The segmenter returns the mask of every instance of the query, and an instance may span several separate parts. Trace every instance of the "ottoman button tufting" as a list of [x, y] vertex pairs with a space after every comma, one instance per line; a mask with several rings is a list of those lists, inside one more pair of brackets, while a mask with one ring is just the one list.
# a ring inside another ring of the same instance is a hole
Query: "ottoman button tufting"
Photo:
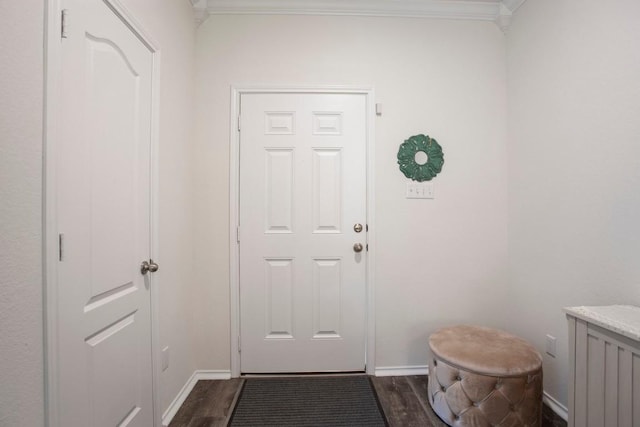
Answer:
[[[431, 390], [441, 389], [445, 394], [445, 399], [430, 399], [429, 403], [437, 415], [449, 426], [472, 427], [479, 425], [494, 425], [495, 420], [504, 418], [504, 409], [508, 408], [526, 426], [541, 426], [542, 390], [542, 358], [535, 348], [522, 339], [502, 331], [478, 326], [460, 325], [439, 330], [430, 336], [429, 345], [432, 355], [432, 364], [428, 382]], [[459, 382], [470, 373], [469, 380], [474, 386], [461, 395], [458, 387], [447, 388], [437, 382], [436, 374], [437, 370], [457, 372], [454, 379]], [[518, 387], [506, 387], [497, 393], [493, 391], [502, 388], [504, 378], [508, 380], [507, 386], [512, 383], [525, 385], [528, 390], [524, 398], [518, 391]], [[462, 413], [474, 406], [473, 417], [461, 417], [452, 410]], [[487, 398], [491, 398], [491, 404], [481, 405]], [[520, 401], [519, 405], [513, 405], [514, 401]]]

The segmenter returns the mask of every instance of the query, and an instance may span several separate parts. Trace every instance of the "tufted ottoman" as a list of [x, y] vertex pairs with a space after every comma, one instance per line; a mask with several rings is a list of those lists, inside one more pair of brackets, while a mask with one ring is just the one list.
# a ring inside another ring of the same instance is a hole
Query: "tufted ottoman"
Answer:
[[428, 390], [428, 399], [431, 406], [438, 416], [450, 426], [471, 426], [475, 427], [506, 426], [520, 427], [533, 426], [540, 426], [542, 403], [542, 358], [535, 348], [522, 339], [502, 331], [483, 327], [461, 325], [441, 329], [430, 336], [429, 343], [432, 355], [429, 365]]

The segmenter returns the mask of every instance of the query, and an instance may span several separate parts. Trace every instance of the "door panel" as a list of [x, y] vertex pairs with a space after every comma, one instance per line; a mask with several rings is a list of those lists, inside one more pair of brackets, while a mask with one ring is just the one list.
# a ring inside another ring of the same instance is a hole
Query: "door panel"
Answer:
[[130, 232], [135, 226], [135, 213], [137, 174], [136, 166], [137, 158], [135, 146], [131, 141], [135, 138], [136, 124], [136, 110], [140, 100], [139, 76], [132, 67], [123, 51], [110, 40], [97, 38], [87, 33], [85, 37], [87, 107], [85, 121], [92, 138], [89, 142], [91, 167], [89, 171], [91, 224], [92, 247], [91, 268], [92, 297], [103, 296], [116, 288], [132, 283], [130, 264], [135, 257], [135, 235]]
[[342, 227], [342, 188], [343, 184], [342, 173], [342, 150], [335, 148], [316, 148], [312, 150], [313, 156], [312, 174], [313, 172], [312, 195], [313, 205], [312, 209], [313, 221], [313, 233], [341, 233]]
[[72, 22], [68, 27], [68, 37], [62, 40], [62, 88], [61, 137], [57, 154], [57, 229], [63, 237], [62, 258], [58, 265], [58, 295], [59, 426], [149, 426], [153, 424], [149, 277], [140, 274], [140, 261], [150, 258], [150, 154], [152, 54], [125, 22], [101, 0], [66, 0], [64, 6]]
[[364, 95], [332, 94], [243, 94], [241, 99], [240, 174], [240, 294], [241, 316], [241, 371], [246, 373], [275, 372], [363, 371], [365, 367], [365, 340], [366, 252], [354, 253], [353, 243], [366, 244], [366, 232], [356, 233], [352, 225], [366, 221], [366, 108]]
[[274, 149], [268, 148], [265, 153], [266, 205], [264, 211], [266, 215], [265, 222], [265, 233], [293, 233], [293, 228], [292, 222], [293, 216], [293, 187], [294, 157], [292, 149]]
[[313, 339], [326, 338], [341, 338], [341, 304], [342, 284], [341, 259], [314, 259], [312, 276], [313, 290]]
[[284, 339], [293, 339], [293, 303], [294, 279], [293, 275], [294, 259], [265, 259], [265, 277], [266, 293], [265, 340]]

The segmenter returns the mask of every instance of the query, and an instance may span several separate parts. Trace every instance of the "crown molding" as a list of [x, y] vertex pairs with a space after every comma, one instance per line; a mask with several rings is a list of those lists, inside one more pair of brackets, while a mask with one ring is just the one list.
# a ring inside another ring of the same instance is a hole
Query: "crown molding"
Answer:
[[508, 27], [513, 13], [525, 0], [389, 0], [191, 0], [196, 14], [196, 19], [200, 24], [210, 15], [238, 14], [249, 15], [326, 15], [349, 16], [402, 17], [474, 20], [495, 22], [504, 32]]
[[209, 15], [208, 9], [207, 0], [190, 0], [192, 4], [194, 11], [194, 18], [197, 25], [199, 25], [207, 19]]
[[500, 5], [500, 12], [494, 21], [503, 32], [506, 33], [511, 23], [512, 16], [516, 11], [526, 0], [501, 0]]
[[514, 12], [526, 1], [524, 0], [502, 0], [501, 3], [513, 13]]

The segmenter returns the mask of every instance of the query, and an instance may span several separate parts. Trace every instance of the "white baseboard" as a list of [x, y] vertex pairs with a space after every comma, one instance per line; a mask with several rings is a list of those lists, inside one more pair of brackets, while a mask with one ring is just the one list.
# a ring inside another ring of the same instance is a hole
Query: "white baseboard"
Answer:
[[419, 365], [415, 366], [403, 366], [381, 367], [375, 367], [375, 376], [379, 377], [390, 376], [399, 376], [422, 375], [428, 375], [428, 366], [424, 365]]
[[226, 380], [231, 379], [231, 372], [228, 370], [198, 370], [194, 372], [197, 380]]
[[568, 408], [560, 403], [560, 402], [550, 395], [545, 391], [543, 394], [543, 402], [553, 410], [557, 415], [563, 419], [568, 422]]
[[230, 371], [224, 370], [196, 370], [187, 381], [180, 391], [163, 414], [162, 419], [162, 426], [168, 426], [184, 402], [199, 380], [227, 380], [231, 378], [231, 374]]

